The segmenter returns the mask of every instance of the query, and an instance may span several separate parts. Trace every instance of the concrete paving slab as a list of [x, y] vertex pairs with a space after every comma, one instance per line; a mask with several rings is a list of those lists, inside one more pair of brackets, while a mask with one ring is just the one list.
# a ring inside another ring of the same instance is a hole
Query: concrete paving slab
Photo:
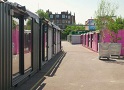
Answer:
[[39, 86], [37, 89], [38, 90], [124, 90], [124, 60], [99, 60], [98, 57], [98, 53], [92, 51], [86, 48], [81, 45], [73, 45], [68, 42], [64, 41], [62, 43], [64, 51], [66, 52], [66, 55], [63, 59], [58, 68], [53, 76], [45, 76], [46, 78]]

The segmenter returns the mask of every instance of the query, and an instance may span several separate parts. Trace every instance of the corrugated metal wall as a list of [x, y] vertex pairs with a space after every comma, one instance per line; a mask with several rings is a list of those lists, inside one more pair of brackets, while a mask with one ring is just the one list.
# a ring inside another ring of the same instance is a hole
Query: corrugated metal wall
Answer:
[[[0, 2], [0, 90], [9, 90], [12, 86], [12, 16], [10, 14], [11, 6], [7, 4]], [[33, 49], [32, 48], [33, 52], [33, 58], [32, 62], [33, 68], [32, 74], [38, 71], [41, 66], [39, 67], [40, 64], [39, 64], [39, 56], [40, 58], [44, 59], [42, 58], [44, 54], [44, 49], [43, 51], [44, 46], [41, 44], [43, 46], [42, 48], [42, 52], [39, 54], [39, 38], [40, 34], [39, 33], [42, 33], [42, 43], [44, 43], [43, 40], [44, 42], [43, 29], [42, 32], [40, 32], [40, 28], [41, 30], [42, 28], [39, 27], [39, 22], [38, 24], [34, 18], [32, 19], [33, 21], [32, 25], [33, 31], [32, 30], [33, 36], [33, 47], [32, 45]], [[52, 39], [52, 32], [51, 30], [50, 35], [51, 39], [49, 40], [51, 44], [50, 45], [51, 49], [49, 50], [51, 55], [50, 60], [52, 57], [52, 47], [53, 49], [52, 44], [53, 40]], [[57, 33], [57, 29], [54, 34], [56, 35], [56, 44], [55, 42], [56, 50], [55, 48], [56, 52], [57, 55], [57, 43], [58, 43], [61, 41], [57, 41], [58, 39], [57, 35], [61, 33]], [[42, 56], [41, 57], [38, 55], [40, 55], [42, 54]], [[23, 77], [25, 75], [24, 73]], [[52, 30], [52, 27], [51, 28]], [[40, 62], [41, 63], [43, 62]]]
[[39, 37], [39, 35], [40, 31], [39, 33], [40, 30], [38, 22], [37, 24], [34, 18], [33, 20], [33, 71], [36, 70], [36, 72], [39, 68], [39, 39], [38, 41]]
[[11, 86], [11, 61], [12, 63], [11, 59], [12, 61], [11, 57], [12, 59], [11, 55], [12, 53], [11, 42], [11, 30], [12, 26], [11, 25], [12, 19], [10, 15], [9, 14], [11, 8], [12, 7], [6, 4], [1, 2], [0, 5], [0, 90], [9, 90]]
[[48, 31], [48, 59], [49, 61], [52, 57], [52, 34], [53, 30], [51, 26], [49, 26]]

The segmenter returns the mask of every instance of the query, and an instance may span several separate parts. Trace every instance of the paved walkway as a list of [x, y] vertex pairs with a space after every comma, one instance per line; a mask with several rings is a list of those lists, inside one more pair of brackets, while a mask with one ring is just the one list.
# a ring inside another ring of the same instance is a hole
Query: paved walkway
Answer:
[[72, 45], [68, 42], [64, 41], [62, 43], [64, 51], [67, 52], [61, 63], [58, 68], [56, 72], [53, 77], [46, 76], [46, 78], [37, 89], [37, 90], [41, 90], [41, 88], [44, 90], [124, 90], [124, 61], [122, 60], [108, 60], [110, 61], [104, 60], [98, 60], [98, 54], [88, 49], [87, 49], [80, 45]]

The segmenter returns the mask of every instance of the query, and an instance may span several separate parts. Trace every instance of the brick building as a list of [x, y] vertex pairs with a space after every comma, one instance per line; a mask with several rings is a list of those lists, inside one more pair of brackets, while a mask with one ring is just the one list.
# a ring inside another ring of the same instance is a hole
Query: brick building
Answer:
[[61, 12], [61, 14], [56, 13], [54, 14], [48, 10], [45, 12], [49, 13], [50, 21], [57, 25], [58, 26], [62, 29], [65, 29], [67, 25], [74, 25], [75, 23], [75, 12], [73, 16], [70, 11], [70, 14], [67, 10], [67, 12]]

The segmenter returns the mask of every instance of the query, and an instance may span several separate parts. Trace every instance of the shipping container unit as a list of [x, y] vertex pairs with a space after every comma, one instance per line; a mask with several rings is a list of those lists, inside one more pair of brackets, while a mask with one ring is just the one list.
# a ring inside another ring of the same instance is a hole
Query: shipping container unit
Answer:
[[86, 44], [86, 34], [83, 34], [83, 46], [87, 45]]
[[98, 52], [98, 33], [94, 33], [93, 36], [92, 49], [93, 51]]
[[[12, 49], [13, 53], [12, 51], [13, 55], [17, 55], [19, 52], [19, 41], [18, 43], [19, 37], [19, 29], [16, 28], [12, 30]], [[31, 51], [31, 30], [24, 30], [24, 48], [25, 48], [24, 52], [26, 53], [30, 51]]]
[[88, 44], [88, 49], [89, 47], [89, 32], [88, 35], [88, 42], [87, 40]]
[[53, 56], [57, 53], [56, 51], [57, 47], [56, 49], [57, 46], [56, 45], [57, 39], [56, 38], [56, 34], [57, 28], [56, 30], [54, 23], [53, 25]]
[[74, 44], [81, 44], [81, 35], [71, 35], [71, 43]]
[[89, 37], [88, 38], [89, 34], [87, 32], [86, 37], [86, 45], [87, 49], [89, 45], [88, 41]]
[[88, 32], [90, 33], [86, 33], [81, 35], [82, 39], [82, 45], [85, 46], [85, 47], [90, 49], [96, 52], [98, 52], [98, 47], [99, 49], [98, 45], [99, 41], [99, 33], [95, 32]]
[[81, 34], [81, 43], [83, 46], [83, 34]]
[[44, 56], [43, 61], [47, 61], [51, 59], [52, 57], [52, 29], [53, 31], [51, 23], [47, 20], [44, 20], [45, 23], [43, 25], [43, 32], [44, 30], [43, 35], [44, 40], [43, 41], [44, 45], [43, 46], [44, 52]]
[[58, 39], [57, 35], [58, 35], [57, 31], [58, 31], [56, 27], [58, 27], [54, 24], [52, 24], [53, 28], [53, 44], [52, 42], [53, 50], [53, 57], [56, 53], [57, 55], [57, 47]]
[[[42, 69], [43, 62], [47, 63], [46, 61], [51, 59], [53, 56], [53, 51], [54, 53], [54, 57], [60, 50], [61, 52], [61, 40], [55, 38], [60, 38], [60, 34], [61, 30], [52, 25], [51, 23], [43, 18], [39, 18], [36, 14], [33, 13], [28, 10], [26, 10], [25, 6], [22, 6], [16, 3], [6, 2], [0, 2], [0, 47], [1, 47], [0, 52], [0, 90], [7, 90], [14, 89], [14, 86], [18, 86], [24, 82], [33, 75], [41, 69]], [[54, 42], [58, 42], [58, 46], [54, 44], [56, 43]], [[53, 48], [54, 46], [54, 50]]]
[[[33, 57], [34, 55], [34, 53], [31, 53], [33, 52], [28, 49], [31, 48], [35, 48], [31, 45], [31, 46], [29, 45], [25, 47], [24, 42], [26, 37], [24, 35], [25, 30], [24, 29], [24, 21], [30, 19], [32, 23], [36, 23], [35, 20], [35, 18], [31, 17], [28, 14], [24, 6], [22, 6], [16, 3], [12, 3], [8, 2], [4, 3], [5, 2], [0, 2], [0, 22], [0, 30], [1, 28], [0, 35], [0, 43], [2, 50], [1, 48], [0, 52], [2, 52], [0, 56], [1, 57], [0, 62], [1, 62], [0, 69], [1, 76], [0, 77], [0, 90], [7, 90], [11, 88], [12, 88], [12, 86], [16, 85], [25, 78], [30, 75], [34, 73], [36, 69], [34, 66], [38, 63], [34, 61], [33, 60], [37, 59], [38, 55], [38, 52], [35, 52], [36, 49], [34, 49], [34, 51], [37, 55], [37, 57]], [[30, 36], [33, 36], [33, 29], [34, 30], [36, 30], [36, 33], [38, 33], [36, 28], [34, 29], [32, 27], [34, 26], [30, 25], [31, 27], [31, 33], [32, 35], [29, 36], [32, 38], [28, 38], [26, 39], [30, 39], [33, 45], [34, 42], [33, 41], [33, 37]], [[29, 52], [25, 53], [25, 51], [26, 50]], [[26, 40], [27, 43], [29, 40]], [[35, 45], [39, 45], [37, 44], [34, 45], [36, 47]], [[2, 41], [3, 40], [5, 41]]]
[[99, 51], [99, 47], [100, 37], [100, 33], [96, 33], [98, 34], [98, 38], [96, 39], [98, 39], [97, 48], [97, 53]]
[[12, 69], [11, 71], [12, 64], [9, 63], [12, 63], [12, 59], [11, 61], [12, 55], [12, 41], [11, 37], [12, 39], [11, 33], [12, 35], [12, 25], [11, 27], [12, 18], [10, 14], [11, 8], [12, 8], [11, 5], [6, 4], [0, 1], [0, 90], [7, 90], [11, 88], [11, 86], [12, 82], [11, 84], [12, 79], [11, 74], [12, 76], [12, 71], [11, 73]]
[[91, 48], [91, 34], [89, 32], [89, 42], [88, 40], [89, 44], [89, 48]]
[[60, 52], [61, 48], [61, 32], [59, 28], [55, 29], [57, 30], [57, 53]]
[[93, 34], [90, 33], [89, 36], [90, 37], [89, 40], [89, 48], [92, 49], [92, 45], [93, 39]]

